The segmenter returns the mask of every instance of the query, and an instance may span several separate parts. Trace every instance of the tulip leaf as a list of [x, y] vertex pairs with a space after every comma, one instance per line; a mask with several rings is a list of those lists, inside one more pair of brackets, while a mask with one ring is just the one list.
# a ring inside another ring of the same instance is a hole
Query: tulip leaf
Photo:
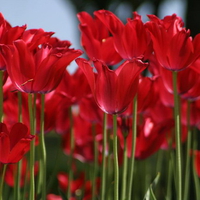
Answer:
[[147, 191], [143, 200], [156, 200], [156, 198], [153, 191], [153, 186], [154, 188], [157, 184], [160, 176], [160, 173], [158, 173], [156, 177], [152, 183], [150, 185]]

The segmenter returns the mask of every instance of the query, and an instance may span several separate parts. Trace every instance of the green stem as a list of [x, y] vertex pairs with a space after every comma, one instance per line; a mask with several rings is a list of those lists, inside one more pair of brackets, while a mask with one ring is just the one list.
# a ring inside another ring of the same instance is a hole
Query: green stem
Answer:
[[[27, 162], [25, 177], [24, 185], [22, 197], [22, 200], [26, 200], [27, 198], [28, 188], [29, 184], [28, 186], [29, 180], [27, 179], [29, 179], [28, 175], [29, 177], [29, 167]], [[29, 153], [30, 155], [30, 152]]]
[[186, 164], [185, 173], [185, 177], [184, 184], [185, 182], [184, 189], [184, 200], [187, 200], [188, 198], [189, 187], [190, 171], [190, 157], [191, 141], [191, 135], [190, 118], [190, 101], [187, 101], [187, 132], [188, 130], [187, 140], [186, 157]]
[[5, 199], [3, 197], [3, 191], [4, 179], [7, 166], [7, 164], [4, 164], [3, 166], [3, 170], [1, 179], [0, 184], [0, 200], [1, 200]]
[[123, 164], [122, 179], [122, 185], [121, 196], [121, 200], [125, 200], [126, 198], [126, 191], [127, 175], [127, 157], [128, 159], [127, 154], [127, 144], [126, 137], [124, 137], [124, 145], [123, 160]]
[[127, 190], [127, 196], [128, 198], [126, 199], [131, 200], [132, 198], [131, 199], [132, 189], [133, 181], [134, 171], [135, 155], [136, 138], [137, 130], [137, 94], [134, 98], [133, 107], [133, 117], [132, 121], [133, 119], [132, 128], [132, 143], [131, 156], [130, 163], [129, 176]]
[[108, 200], [112, 200], [113, 198], [113, 184], [112, 184], [114, 176], [113, 173], [113, 156], [112, 152], [113, 146], [112, 148], [113, 141], [112, 141], [113, 139], [111, 134], [111, 129], [106, 130], [108, 131], [107, 137], [108, 143], [108, 148], [109, 146], [108, 150], [107, 165], [106, 181], [106, 185], [110, 187], [107, 187], [106, 193], [106, 197]]
[[114, 165], [114, 200], [118, 200], [119, 199], [118, 195], [119, 187], [119, 173], [118, 158], [118, 154], [117, 133], [117, 115], [113, 115], [113, 149]]
[[4, 71], [0, 70], [0, 120], [2, 123], [3, 119], [3, 75]]
[[39, 143], [39, 157], [40, 155], [39, 162], [40, 169], [39, 174], [39, 180], [38, 187], [39, 185], [38, 195], [41, 191], [41, 199], [45, 199], [46, 197], [46, 148], [45, 144], [44, 129], [44, 120], [45, 102], [45, 94], [41, 94], [41, 105], [40, 122], [40, 126]]
[[21, 92], [18, 91], [18, 122], [22, 122], [22, 96]]
[[[193, 169], [194, 167], [193, 172], [194, 182], [195, 186], [195, 190], [196, 200], [199, 200], [200, 199], [200, 195], [199, 190], [200, 186], [199, 179], [196, 173], [194, 163], [193, 165]], [[194, 158], [193, 159], [194, 161]]]
[[102, 173], [101, 188], [101, 193], [100, 195], [101, 199], [105, 199], [105, 195], [106, 179], [106, 152], [107, 136], [107, 115], [108, 114], [104, 113], [103, 126], [103, 150], [102, 155], [103, 153], [102, 166]]
[[15, 176], [15, 180], [14, 195], [14, 199], [16, 200], [20, 199], [20, 183], [21, 173], [22, 161], [20, 160], [17, 164], [17, 168]]
[[[17, 169], [15, 177], [15, 181], [14, 194], [14, 199], [18, 200], [19, 198], [20, 200], [20, 183], [21, 173], [22, 161], [20, 160], [17, 164]], [[22, 97], [21, 92], [18, 91], [18, 122], [22, 122]]]
[[200, 198], [200, 194], [199, 189], [200, 187], [199, 178], [196, 172], [195, 165], [195, 156], [194, 152], [197, 148], [198, 145], [197, 140], [198, 142], [197, 137], [197, 135], [196, 128], [193, 134], [193, 155], [192, 159], [193, 165], [192, 163], [193, 168], [192, 168], [193, 170], [193, 174], [195, 189], [196, 200], [199, 200]]
[[157, 157], [156, 170], [156, 174], [159, 172], [161, 172], [162, 166], [163, 157], [163, 153], [162, 150], [159, 150], [157, 153]]
[[[35, 140], [32, 140], [30, 146], [30, 187], [29, 200], [34, 200], [35, 198], [35, 186], [34, 173], [34, 169], [35, 153]], [[28, 102], [29, 112], [30, 128], [30, 133], [33, 135], [35, 135], [34, 126], [33, 109], [32, 98], [32, 94], [28, 94]]]
[[73, 126], [73, 122], [72, 107], [69, 107], [69, 112], [70, 128], [70, 148], [69, 163], [69, 174], [68, 181], [67, 196], [69, 199], [71, 196], [71, 183], [73, 179], [73, 172], [72, 168], [73, 162], [74, 144], [74, 139]]
[[92, 129], [94, 144], [94, 167], [93, 171], [92, 184], [92, 200], [95, 200], [96, 196], [95, 198], [96, 194], [96, 177], [97, 173], [98, 161], [98, 143], [96, 139], [96, 129], [95, 124], [92, 124]]
[[172, 149], [170, 148], [168, 151], [168, 171], [166, 179], [167, 179], [167, 200], [170, 200], [172, 196], [172, 180], [173, 174], [174, 168], [173, 170], [174, 166], [173, 161], [174, 161]]
[[180, 122], [179, 105], [179, 101], [177, 89], [177, 72], [174, 71], [172, 72], [173, 76], [173, 82], [174, 100], [174, 110], [175, 126], [175, 130], [176, 148], [176, 162], [177, 186], [177, 200], [182, 200], [182, 174], [181, 157], [181, 139], [180, 126]]

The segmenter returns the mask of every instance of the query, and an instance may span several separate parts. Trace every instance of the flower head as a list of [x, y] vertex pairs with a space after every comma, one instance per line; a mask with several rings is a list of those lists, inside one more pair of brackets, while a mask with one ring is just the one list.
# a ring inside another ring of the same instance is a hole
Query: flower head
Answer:
[[97, 104], [103, 111], [109, 114], [117, 114], [123, 112], [127, 108], [129, 104], [133, 99], [137, 91], [139, 79], [139, 74], [149, 65], [138, 60], [126, 61], [115, 70], [110, 70], [105, 64], [98, 60], [93, 61], [97, 73], [94, 73], [92, 67], [88, 61], [79, 57], [76, 61], [80, 68], [82, 69], [86, 76]]
[[6, 164], [15, 163], [22, 159], [23, 155], [29, 150], [31, 140], [33, 140], [34, 136], [29, 134], [27, 126], [21, 123], [15, 123], [9, 132], [5, 123], [0, 123], [0, 162]]

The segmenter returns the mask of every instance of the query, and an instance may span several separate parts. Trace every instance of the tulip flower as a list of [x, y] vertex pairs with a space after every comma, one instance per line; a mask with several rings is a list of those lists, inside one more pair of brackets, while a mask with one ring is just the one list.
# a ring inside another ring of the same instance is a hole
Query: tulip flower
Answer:
[[47, 93], [53, 90], [57, 87], [60, 82], [64, 72], [66, 68], [74, 59], [82, 54], [81, 50], [77, 50], [66, 48], [53, 48], [51, 45], [45, 44], [34, 53], [30, 51], [27, 44], [22, 40], [15, 41], [13, 46], [2, 46], [2, 51], [6, 64], [7, 62], [7, 67], [8, 73], [16, 89], [22, 92], [31, 93]]
[[[22, 35], [26, 28], [26, 26], [25, 25], [20, 27], [19, 26], [13, 27], [5, 20], [1, 12], [0, 14], [0, 44], [12, 44], [13, 41], [19, 39]], [[0, 70], [6, 70], [6, 65], [2, 56], [0, 52]]]
[[[17, 172], [17, 166], [18, 162], [17, 164], [8, 165], [6, 169], [5, 177], [5, 181], [9, 186], [14, 188], [15, 186], [15, 176]], [[26, 180], [25, 180], [27, 177], [29, 181], [30, 177], [29, 171], [27, 174], [28, 169], [27, 171], [28, 166], [28, 162], [26, 158], [27, 157], [23, 157], [21, 161], [22, 161], [22, 163], [20, 175], [20, 187], [24, 187], [25, 183]], [[35, 167], [34, 171], [35, 175], [37, 175], [39, 167], [38, 162], [35, 162]]]
[[[200, 100], [197, 100], [190, 102], [190, 126], [192, 127], [196, 126], [199, 130], [200, 113]], [[181, 119], [182, 125], [183, 123], [186, 127], [188, 123], [187, 121], [189, 120], [187, 119], [188, 117], [188, 101], [186, 100], [182, 100], [181, 103]]]
[[29, 134], [28, 129], [25, 125], [20, 123], [16, 123], [11, 129], [11, 131], [8, 131], [6, 124], [2, 123], [0, 123], [0, 162], [4, 164], [16, 163], [20, 160], [21, 160], [24, 155], [27, 151], [29, 151], [30, 146], [30, 142], [33, 140], [34, 136]]
[[[167, 133], [172, 130], [174, 124], [173, 121], [174, 120], [166, 119], [162, 122], [158, 122], [154, 121], [151, 117], [145, 117], [142, 124], [138, 124], [138, 131], [136, 141], [136, 147], [135, 158], [138, 159], [144, 159], [150, 156], [159, 150], [164, 141], [165, 141]], [[131, 121], [130, 121], [128, 126], [126, 127], [129, 133], [128, 134], [127, 138], [126, 138], [128, 146], [128, 154], [129, 158], [131, 154], [132, 140]], [[120, 144], [124, 147], [122, 134], [121, 129], [119, 129], [119, 130]]]
[[94, 15], [100, 20], [104, 23], [111, 33], [113, 37], [115, 48], [116, 50], [122, 58], [127, 60], [135, 58], [144, 59], [146, 59], [149, 53], [152, 52], [151, 41], [150, 35], [149, 34], [146, 30], [140, 16], [137, 12], [133, 12], [133, 19], [127, 19], [127, 23], [124, 25], [119, 18], [115, 16], [112, 12], [105, 10], [94, 11]]
[[193, 41], [190, 35], [190, 31], [185, 29], [182, 21], [179, 16], [178, 18], [175, 14], [171, 16], [167, 16], [161, 20], [153, 15], [149, 15], [150, 21], [145, 24], [149, 31], [153, 42], [153, 46], [156, 57], [161, 66], [171, 71], [180, 71], [186, 68], [191, 64], [197, 59], [199, 55], [200, 45], [200, 34], [196, 35]]
[[93, 18], [87, 13], [85, 12], [81, 12], [77, 15], [80, 22], [79, 29], [80, 27], [81, 33], [81, 44], [85, 50], [88, 56], [91, 60], [94, 58], [101, 60], [107, 64], [108, 65], [114, 65], [118, 63], [122, 60], [121, 56], [118, 54], [114, 47], [114, 42], [113, 38], [110, 34], [108, 29], [97, 17]]
[[[70, 200], [76, 199], [78, 196], [83, 197], [80, 199], [86, 200], [90, 200], [92, 195], [92, 182], [90, 180], [86, 180], [85, 175], [84, 173], [81, 173], [76, 180], [73, 180], [73, 181], [70, 188], [72, 195], [70, 198]], [[65, 172], [60, 172], [57, 176], [58, 178], [59, 186], [64, 192], [68, 186], [69, 183], [68, 178], [69, 180], [68, 174], [64, 173]], [[97, 187], [99, 184], [99, 178], [96, 178]], [[98, 193], [99, 188], [98, 187], [96, 193]]]
[[[62, 200], [63, 198], [61, 196], [53, 194], [48, 194], [47, 196], [47, 200]], [[73, 200], [73, 199], [72, 198], [72, 200]]]
[[56, 89], [56, 93], [61, 95], [68, 99], [70, 105], [71, 104], [76, 104], [85, 96], [91, 95], [91, 92], [89, 87], [88, 82], [84, 74], [80, 68], [79, 68], [72, 74], [71, 74], [67, 71], [65, 71], [62, 79], [59, 85]]
[[[154, 82], [156, 81], [157, 77], [155, 77], [153, 78], [140, 76], [139, 81], [137, 97], [138, 105], [137, 112], [140, 113], [145, 113], [147, 108], [151, 107], [151, 106], [156, 104], [156, 99], [157, 101], [158, 96], [155, 90]], [[121, 116], [132, 116], [133, 108], [133, 103], [130, 103], [128, 107], [125, 111], [126, 112], [121, 113]]]
[[[92, 124], [87, 121], [83, 119], [79, 116], [74, 117], [74, 130], [73, 134], [74, 138], [74, 146], [73, 157], [83, 162], [89, 161], [93, 161], [94, 157], [94, 146], [93, 148], [94, 139], [92, 131]], [[68, 155], [70, 154], [70, 136], [69, 131], [66, 131], [62, 139], [64, 153]], [[102, 128], [100, 125], [96, 127], [97, 134], [96, 132], [95, 140], [100, 138], [101, 140]]]
[[89, 62], [83, 58], [79, 58], [75, 60], [79, 66], [85, 74], [87, 78], [96, 102], [101, 109], [105, 112], [109, 114], [118, 114], [124, 111], [128, 106], [133, 99], [137, 91], [139, 79], [139, 74], [146, 68], [148, 64], [141, 61], [135, 59], [131, 61], [126, 61], [115, 70], [111, 70], [102, 62], [98, 60], [94, 60], [94, 66], [98, 73], [94, 73], [92, 68]]
[[101, 124], [103, 120], [103, 112], [97, 105], [93, 97], [91, 96], [87, 98], [84, 98], [80, 101], [79, 106], [80, 112], [80, 116], [87, 121], [91, 123], [97, 123]]
[[29, 29], [25, 31], [24, 32], [21, 38], [27, 45], [31, 51], [37, 50], [38, 46], [38, 45], [46, 43], [50, 41], [51, 39], [50, 37], [55, 33], [53, 32], [45, 32], [43, 29], [39, 28], [41, 29]]

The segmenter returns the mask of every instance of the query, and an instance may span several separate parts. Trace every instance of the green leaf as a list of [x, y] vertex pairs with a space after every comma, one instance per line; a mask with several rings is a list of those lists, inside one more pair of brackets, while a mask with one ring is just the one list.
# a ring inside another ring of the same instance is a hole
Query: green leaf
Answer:
[[160, 173], [158, 173], [156, 177], [152, 183], [150, 185], [145, 195], [144, 200], [156, 200], [156, 198], [154, 194], [153, 189], [157, 184], [160, 176]]

